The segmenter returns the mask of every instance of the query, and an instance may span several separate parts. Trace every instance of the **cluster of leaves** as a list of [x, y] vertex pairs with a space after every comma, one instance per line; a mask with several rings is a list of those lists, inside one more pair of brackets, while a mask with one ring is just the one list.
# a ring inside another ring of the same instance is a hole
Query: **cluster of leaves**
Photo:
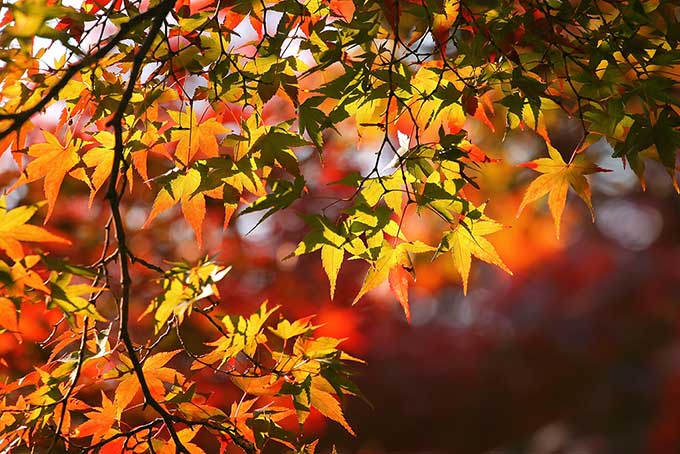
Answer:
[[[266, 302], [251, 317], [227, 316], [218, 321], [211, 313], [216, 293], [215, 284], [229, 271], [206, 260], [194, 266], [178, 263], [165, 273], [160, 281], [162, 293], [152, 301], [146, 313], [153, 313], [156, 338], [132, 352], [126, 351], [109, 318], [97, 311], [96, 303], [104, 288], [97, 286], [98, 276], [87, 269], [31, 254], [15, 258], [13, 266], [1, 261], [3, 290], [1, 327], [19, 338], [18, 319], [22, 306], [43, 303], [62, 311], [63, 317], [46, 343], [50, 345], [51, 354], [47, 361], [17, 380], [0, 385], [3, 413], [0, 419], [1, 449], [10, 450], [24, 446], [51, 449], [61, 445], [66, 451], [91, 452], [205, 452], [191, 440], [210, 434], [225, 447], [234, 442], [248, 452], [258, 451], [272, 439], [294, 450], [310, 448], [278, 422], [294, 414], [302, 425], [313, 408], [353, 432], [343, 415], [337, 396], [357, 395], [358, 391], [349, 379], [344, 362], [358, 360], [338, 349], [341, 340], [328, 337], [315, 337], [311, 317], [293, 321], [282, 318], [275, 322], [270, 320], [277, 307], [268, 310]], [[242, 391], [242, 398], [228, 409], [220, 409], [211, 403], [210, 390], [202, 390], [190, 376], [199, 377], [203, 370], [233, 384]], [[195, 353], [186, 345], [180, 328], [194, 311], [208, 320], [219, 338], [206, 344], [203, 352]], [[41, 228], [23, 223], [38, 207], [19, 207], [2, 213], [7, 220], [36, 234], [30, 241], [65, 241]], [[182, 349], [169, 351], [156, 351], [159, 344], [174, 331]], [[139, 425], [146, 405], [156, 407], [161, 416]], [[50, 267], [55, 268], [46, 283], [42, 276]], [[10, 241], [20, 237], [21, 228], [18, 235], [4, 234]], [[69, 329], [57, 330], [65, 319]], [[94, 279], [92, 283], [74, 283], [87, 278]]]
[[[346, 375], [345, 362], [354, 358], [338, 350], [339, 340], [314, 336], [310, 318], [267, 326], [272, 311], [264, 307], [249, 317], [211, 315], [220, 300], [217, 285], [229, 268], [207, 260], [165, 268], [136, 256], [125, 221], [127, 191], [142, 183], [153, 200], [145, 226], [151, 229], [164, 212], [179, 204], [200, 248], [209, 205], [223, 206], [225, 230], [235, 216], [261, 212], [260, 222], [320, 190], [314, 171], [331, 137], [352, 128], [362, 147], [376, 150], [371, 167], [338, 180], [332, 203], [306, 216], [310, 229], [291, 255], [319, 252], [333, 298], [339, 271], [346, 260], [363, 260], [369, 268], [354, 303], [386, 280], [409, 318], [408, 285], [414, 274], [413, 254], [449, 253], [467, 291], [472, 256], [511, 272], [486, 237], [504, 227], [485, 214], [486, 204], [474, 203], [465, 191], [479, 186], [474, 176], [494, 161], [467, 134], [473, 121], [507, 133], [532, 130], [544, 141], [548, 155], [524, 165], [541, 173], [529, 186], [518, 211], [547, 194], [558, 235], [569, 186], [593, 209], [587, 174], [602, 171], [588, 154], [588, 147], [604, 135], [642, 179], [645, 157], [659, 160], [675, 181], [676, 150], [680, 145], [680, 106], [678, 88], [680, 12], [672, 1], [538, 0], [318, 0], [156, 1], [86, 0], [77, 8], [51, 0], [24, 0], [5, 5], [0, 12], [0, 150], [11, 150], [20, 174], [9, 191], [42, 181], [48, 221], [59, 204], [62, 185], [77, 182], [89, 190], [91, 205], [105, 200], [111, 218], [101, 229], [101, 258], [94, 263], [74, 265], [21, 242], [67, 243], [66, 239], [27, 223], [39, 206], [0, 207], [1, 309], [0, 327], [20, 337], [17, 314], [26, 303], [59, 309], [64, 318], [44, 347], [50, 359], [22, 377], [9, 377], [1, 389], [0, 447], [58, 445], [85, 451], [203, 452], [198, 441], [208, 433], [225, 444], [235, 443], [247, 452], [257, 452], [271, 439], [297, 450], [314, 450], [278, 423], [293, 415], [301, 425], [312, 408], [351, 431], [335, 396], [358, 394]], [[192, 375], [207, 372], [227, 376], [244, 394], [229, 410], [214, 407]], [[435, 213], [445, 227], [433, 245], [406, 236], [402, 227], [408, 210]], [[573, 150], [559, 150], [551, 143], [549, 119], [557, 110], [579, 119], [582, 136]], [[219, 334], [199, 355], [186, 345], [180, 328], [198, 316]], [[154, 325], [143, 344], [133, 341], [131, 312], [142, 306]], [[154, 281], [139, 270], [156, 275], [163, 291], [149, 302], [131, 292], [133, 283]], [[160, 349], [171, 336], [179, 349]]]

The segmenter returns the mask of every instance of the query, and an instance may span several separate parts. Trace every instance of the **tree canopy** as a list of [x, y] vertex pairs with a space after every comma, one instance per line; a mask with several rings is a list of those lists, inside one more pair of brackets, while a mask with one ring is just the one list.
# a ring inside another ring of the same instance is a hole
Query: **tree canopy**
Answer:
[[[451, 261], [467, 293], [474, 258], [513, 274], [492, 238], [507, 226], [487, 214], [495, 199], [485, 176], [508, 160], [482, 143], [479, 129], [502, 140], [520, 134], [539, 143], [540, 156], [514, 167], [514, 174], [532, 174], [512, 208], [518, 214], [546, 198], [558, 239], [568, 192], [573, 191], [594, 215], [589, 175], [610, 170], [600, 166], [602, 148], [628, 165], [645, 186], [645, 165], [658, 161], [676, 187], [676, 156], [680, 143], [680, 8], [674, 1], [536, 0], [167, 0], [62, 2], [58, 0], [17, 0], [0, 8], [0, 148], [6, 155], [0, 211], [0, 335], [33, 344], [41, 361], [28, 367], [15, 364], [0, 376], [0, 449], [91, 453], [260, 451], [273, 445], [301, 453], [313, 453], [317, 442], [304, 435], [303, 424], [315, 413], [354, 433], [341, 408], [346, 398], [363, 398], [349, 371], [362, 361], [343, 350], [342, 339], [325, 335], [310, 313], [286, 312], [284, 301], [252, 301], [250, 314], [221, 297], [231, 269], [246, 280], [254, 257], [230, 260], [221, 231], [244, 236], [285, 213], [295, 213], [286, 234], [293, 244], [276, 251], [283, 264], [317, 252], [329, 285], [323, 297], [333, 299], [343, 283], [340, 270], [357, 262], [365, 263], [360, 288], [347, 302], [355, 305], [384, 282], [410, 319], [409, 290], [420, 265], [434, 259]], [[33, 332], [24, 322], [31, 314], [51, 326], [47, 332]], [[421, 218], [434, 225], [428, 232], [414, 227]], [[236, 221], [256, 218], [237, 231]]]

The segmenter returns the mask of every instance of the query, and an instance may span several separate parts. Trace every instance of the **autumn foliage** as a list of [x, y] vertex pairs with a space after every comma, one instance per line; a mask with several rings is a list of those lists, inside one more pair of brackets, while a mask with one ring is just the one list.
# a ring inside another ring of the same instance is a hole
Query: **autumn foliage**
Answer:
[[[413, 318], [409, 295], [435, 295], [452, 276], [464, 296], [483, 283], [475, 268], [480, 260], [508, 276], [554, 257], [566, 230], [596, 218], [590, 177], [611, 171], [602, 162], [606, 155], [621, 159], [646, 187], [646, 166], [664, 170], [676, 188], [676, 153], [680, 145], [680, 8], [673, 1], [539, 0], [263, 0], [87, 0], [78, 4], [53, 0], [20, 0], [0, 7], [0, 144], [3, 194], [0, 200], [0, 451], [5, 452], [152, 453], [277, 452], [315, 453], [325, 423], [354, 436], [356, 431], [345, 410], [349, 402], [371, 402], [354, 382], [361, 374], [365, 339], [356, 314], [371, 297], [398, 305], [406, 324]], [[589, 214], [565, 209], [570, 191], [583, 201]], [[512, 143], [526, 149], [519, 159], [507, 151]], [[333, 439], [325, 438], [322, 448], [334, 452]]]

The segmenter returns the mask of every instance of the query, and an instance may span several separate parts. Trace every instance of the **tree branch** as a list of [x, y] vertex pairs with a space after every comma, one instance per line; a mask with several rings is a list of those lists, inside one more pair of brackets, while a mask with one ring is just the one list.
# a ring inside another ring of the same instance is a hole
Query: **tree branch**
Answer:
[[157, 36], [166, 17], [174, 5], [174, 0], [163, 0], [160, 4], [147, 12], [152, 12], [153, 21], [146, 37], [137, 52], [134, 58], [129, 81], [116, 110], [108, 125], [113, 127], [115, 140], [114, 151], [114, 157], [106, 197], [109, 201], [118, 245], [118, 253], [122, 295], [119, 303], [120, 321], [119, 336], [126, 349], [146, 403], [154, 409], [163, 420], [176, 446], [176, 452], [189, 454], [188, 449], [184, 446], [175, 429], [172, 415], [153, 397], [144, 375], [142, 365], [136, 353], [129, 332], [129, 312], [131, 279], [129, 269], [129, 261], [130, 255], [127, 247], [125, 230], [119, 205], [120, 197], [116, 188], [120, 169], [124, 164], [123, 123], [123, 118], [132, 96], [146, 56], [154, 40]]
[[49, 102], [58, 97], [59, 93], [75, 75], [85, 68], [97, 62], [104, 57], [118, 44], [129, 35], [134, 28], [148, 20], [160, 16], [163, 12], [163, 19], [171, 8], [167, 8], [166, 2], [163, 2], [132, 18], [127, 22], [121, 24], [119, 32], [111, 38], [107, 44], [95, 52], [84, 57], [79, 61], [73, 64], [67, 68], [63, 76], [59, 78], [58, 82], [50, 88], [44, 96], [35, 105], [20, 112], [8, 113], [0, 113], [0, 120], [10, 120], [10, 125], [5, 129], [0, 132], [0, 140], [19, 130], [31, 117], [45, 108]]

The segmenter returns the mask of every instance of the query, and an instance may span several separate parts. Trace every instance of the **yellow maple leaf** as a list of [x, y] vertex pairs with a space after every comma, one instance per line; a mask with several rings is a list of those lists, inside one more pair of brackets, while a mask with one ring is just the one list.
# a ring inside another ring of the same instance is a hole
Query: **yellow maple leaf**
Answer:
[[89, 206], [92, 205], [95, 195], [109, 178], [112, 168], [114, 157], [114, 153], [115, 139], [113, 134], [107, 131], [101, 131], [94, 136], [100, 145], [90, 149], [83, 155], [82, 160], [88, 168], [94, 168], [91, 177], [91, 188], [89, 200]]
[[310, 404], [318, 410], [324, 416], [338, 423], [353, 436], [356, 434], [346, 420], [343, 413], [339, 402], [332, 394], [314, 386], [316, 380], [312, 380], [313, 385], [310, 392]]
[[609, 171], [601, 168], [593, 163], [583, 154], [577, 154], [570, 163], [566, 163], [560, 154], [551, 144], [547, 143], [550, 158], [541, 158], [522, 165], [532, 169], [542, 174], [529, 185], [517, 213], [518, 218], [526, 205], [548, 194], [548, 205], [555, 222], [556, 236], [559, 240], [561, 218], [565, 206], [568, 189], [570, 185], [588, 207], [594, 220], [594, 214], [591, 199], [591, 190], [585, 175], [600, 172]]
[[322, 264], [330, 283], [330, 298], [333, 299], [336, 285], [337, 277], [342, 264], [344, 256], [344, 250], [329, 244], [323, 244], [321, 247]]
[[77, 314], [82, 315], [86, 315], [98, 321], [103, 321], [107, 320], [96, 310], [95, 304], [83, 295], [91, 295], [97, 292], [103, 291], [103, 289], [86, 284], [72, 284], [71, 281], [74, 275], [68, 274], [60, 274], [53, 272], [50, 278], [50, 295], [48, 299], [48, 307], [56, 306], [60, 308], [71, 322]]
[[[455, 229], [444, 236], [439, 250], [447, 250], [451, 252], [455, 266], [462, 278], [464, 293], [467, 294], [469, 276], [472, 256], [496, 266], [511, 275], [513, 274], [500, 257], [494, 247], [484, 236], [501, 230], [505, 227], [483, 215], [478, 219], [467, 219], [460, 222]], [[477, 209], [483, 213], [484, 205]]]
[[25, 295], [25, 287], [28, 286], [34, 290], [38, 290], [47, 295], [50, 295], [50, 290], [45, 284], [42, 277], [35, 271], [32, 268], [40, 262], [40, 256], [36, 255], [27, 255], [14, 263], [11, 267], [0, 260], [0, 273], [4, 274], [9, 276], [9, 282], [4, 289], [8, 296], [20, 296]]
[[408, 282], [403, 272], [412, 273], [412, 264], [408, 253], [422, 253], [432, 251], [434, 248], [420, 241], [399, 243], [396, 247], [392, 247], [387, 241], [383, 240], [378, 257], [371, 265], [366, 275], [362, 286], [352, 304], [355, 304], [369, 291], [376, 288], [386, 280], [390, 279], [390, 288], [402, 306], [406, 317], [410, 322], [410, 310], [408, 302]]

